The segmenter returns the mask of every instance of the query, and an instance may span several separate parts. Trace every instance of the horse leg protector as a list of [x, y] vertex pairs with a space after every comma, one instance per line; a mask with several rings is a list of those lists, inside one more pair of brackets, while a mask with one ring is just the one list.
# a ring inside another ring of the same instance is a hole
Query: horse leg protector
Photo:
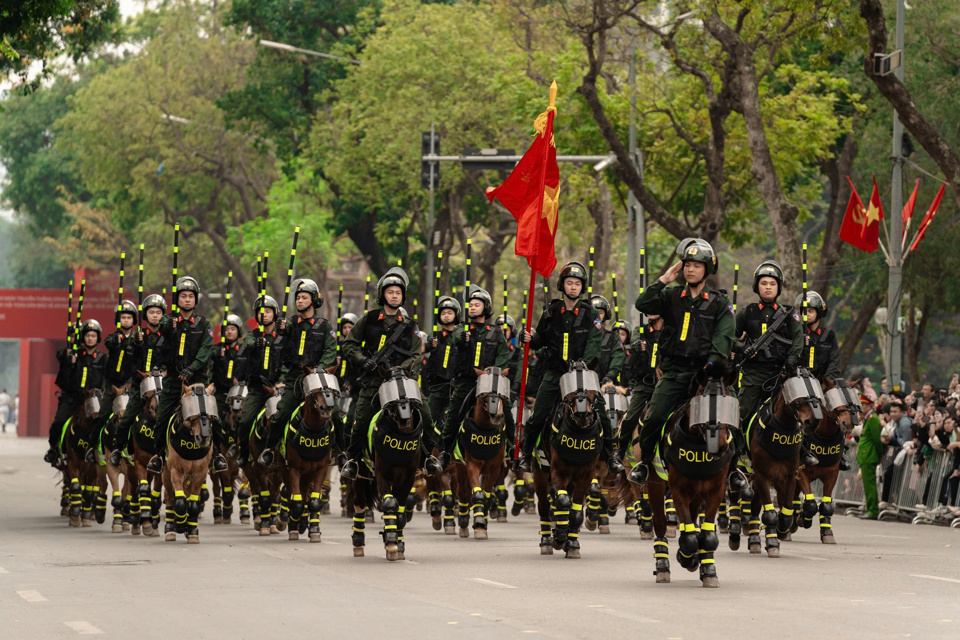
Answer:
[[640, 507], [641, 521], [640, 525], [643, 532], [648, 533], [653, 532], [653, 516], [648, 494], [643, 493], [640, 502]]
[[730, 505], [728, 509], [728, 521], [729, 519], [728, 530], [729, 534], [739, 537], [741, 535], [742, 529], [741, 512], [739, 504], [735, 503]]
[[384, 496], [382, 504], [384, 527], [383, 539], [385, 544], [394, 543], [395, 545], [398, 541], [397, 519], [399, 508], [399, 502], [393, 495], [389, 494]]
[[496, 489], [496, 496], [498, 508], [505, 516], [508, 496], [508, 491], [504, 485], [499, 485]]
[[122, 504], [123, 500], [120, 491], [114, 491], [111, 500], [111, 506], [113, 509], [118, 510], [122, 508]]
[[728, 510], [727, 502], [724, 500], [720, 505], [717, 520], [717, 525], [722, 529], [728, 529], [729, 525], [729, 518], [727, 514]]
[[320, 496], [315, 493], [314, 492], [311, 496], [309, 503], [309, 512], [321, 512], [323, 508], [322, 496]]
[[[571, 532], [578, 532], [583, 523], [584, 517], [583, 508], [582, 504], [573, 503], [572, 506], [570, 521], [570, 528]], [[579, 548], [579, 543], [576, 547]], [[570, 534], [572, 537], [573, 533]]]
[[61, 501], [61, 508], [65, 508], [69, 507], [70, 503], [69, 493], [69, 489], [65, 484], [62, 488]]
[[778, 516], [773, 504], [769, 503], [763, 506], [761, 516], [761, 522], [765, 529], [765, 533], [766, 549], [779, 547], [779, 540], [777, 534], [777, 528]]
[[695, 570], [699, 563], [698, 553], [699, 549], [698, 537], [695, 524], [682, 524], [683, 531], [679, 537], [678, 546], [677, 559], [681, 566], [691, 571]]
[[473, 506], [472, 506], [474, 521], [474, 528], [487, 528], [487, 522], [484, 513], [484, 503], [486, 499], [486, 495], [482, 489], [475, 486], [472, 498], [473, 498]]
[[428, 496], [429, 512], [431, 517], [435, 517], [440, 516], [442, 511], [441, 508], [439, 496], [439, 493], [435, 491], [431, 491]]
[[187, 510], [186, 533], [189, 536], [199, 536], [198, 525], [198, 518], [201, 510], [199, 500], [200, 496], [196, 495], [191, 495], [187, 505]]
[[555, 542], [562, 544], [566, 541], [569, 528], [570, 511], [572, 507], [572, 501], [568, 493], [563, 490], [559, 490], [554, 501], [554, 518], [556, 521], [555, 538]]
[[669, 552], [669, 544], [667, 538], [663, 537], [657, 537], [654, 542], [654, 553], [656, 565], [656, 573], [670, 573]]
[[813, 494], [806, 494], [801, 508], [802, 516], [801, 523], [804, 528], [810, 528], [812, 525], [813, 518], [818, 512], [818, 506]]
[[232, 517], [233, 509], [233, 502], [234, 496], [233, 487], [227, 486], [222, 489], [223, 519], [226, 521]]
[[552, 553], [552, 522], [548, 520], [546, 521], [541, 520], [539, 523], [540, 525], [540, 541], [539, 546], [540, 546], [543, 554], [545, 548], [547, 553]]
[[831, 496], [825, 496], [822, 500], [819, 507], [820, 520], [820, 533], [821, 537], [832, 534], [832, 526], [831, 521], [834, 514], [834, 508]]
[[794, 509], [783, 507], [778, 515], [777, 534], [779, 539], [785, 539], [793, 525], [794, 519]]
[[665, 501], [665, 513], [668, 526], [678, 527], [679, 521], [674, 504], [673, 498], [667, 498]]
[[716, 577], [714, 553], [717, 549], [719, 545], [719, 540], [713, 523], [704, 522], [701, 526], [701, 531], [698, 538], [699, 547], [698, 551], [700, 563], [700, 580], [710, 577]]
[[[289, 509], [289, 518], [291, 523], [298, 524], [304, 512], [304, 502], [300, 494], [296, 494], [291, 497]], [[313, 507], [313, 501], [311, 501], [311, 507]]]
[[173, 505], [176, 516], [176, 527], [177, 533], [184, 533], [186, 530], [186, 525], [188, 516], [187, 507], [187, 503], [185, 495], [183, 491], [176, 491]]
[[354, 547], [361, 547], [365, 546], [365, 516], [363, 513], [357, 514], [355, 513], [353, 517], [352, 538], [352, 543]]
[[597, 479], [593, 479], [588, 489], [587, 506], [587, 511], [586, 516], [588, 520], [597, 521], [601, 505], [602, 491]]
[[174, 508], [171, 506], [167, 506], [165, 510], [165, 515], [164, 519], [165, 521], [164, 532], [167, 533], [176, 532], [176, 514]]
[[107, 497], [105, 493], [100, 493], [98, 492], [96, 496], [96, 505], [95, 509], [96, 513], [96, 519], [98, 523], [102, 523], [105, 521], [105, 517], [107, 502]]

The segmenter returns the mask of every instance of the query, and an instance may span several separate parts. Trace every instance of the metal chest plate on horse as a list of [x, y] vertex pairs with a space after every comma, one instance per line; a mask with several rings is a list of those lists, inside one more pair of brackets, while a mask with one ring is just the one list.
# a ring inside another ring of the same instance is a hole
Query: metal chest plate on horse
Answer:
[[842, 431], [838, 431], [834, 436], [827, 438], [820, 438], [814, 433], [808, 435], [804, 437], [804, 442], [811, 452], [818, 458], [819, 462], [818, 467], [823, 468], [831, 467], [839, 463], [843, 453], [843, 449], [844, 435]]
[[755, 435], [763, 449], [769, 453], [774, 459], [785, 460], [792, 458], [798, 455], [802, 444], [803, 436], [798, 425], [788, 425], [783, 423], [771, 414], [769, 402], [752, 418], [749, 426], [750, 436]]
[[285, 432], [281, 452], [285, 454], [285, 449], [288, 447], [294, 450], [300, 458], [310, 462], [319, 462], [329, 455], [334, 433], [334, 423], [332, 419], [327, 421], [325, 425], [318, 430], [312, 430], [305, 428], [299, 415], [302, 404], [289, 423]]
[[706, 444], [702, 439], [690, 436], [676, 428], [665, 440], [664, 454], [668, 463], [676, 469], [678, 473], [687, 478], [701, 480], [713, 478], [722, 473], [725, 467], [734, 456], [734, 448], [728, 445], [726, 449], [716, 454], [711, 454], [707, 451]]
[[482, 430], [469, 415], [464, 421], [458, 439], [458, 443], [460, 450], [479, 460], [489, 460], [495, 457], [504, 448], [504, 432], [503, 428], [492, 430]]
[[595, 462], [600, 452], [601, 444], [599, 420], [596, 420], [593, 427], [588, 431], [581, 433], [575, 433], [567, 429], [560, 429], [556, 425], [551, 426], [550, 439], [551, 446], [565, 463], [574, 466], [584, 466]]
[[400, 466], [411, 464], [419, 454], [422, 431], [422, 416], [418, 421], [418, 425], [412, 432], [405, 434], [396, 429], [385, 416], [382, 412], [378, 412], [371, 421], [371, 426], [369, 435], [371, 451], [375, 451], [377, 457], [389, 465]]

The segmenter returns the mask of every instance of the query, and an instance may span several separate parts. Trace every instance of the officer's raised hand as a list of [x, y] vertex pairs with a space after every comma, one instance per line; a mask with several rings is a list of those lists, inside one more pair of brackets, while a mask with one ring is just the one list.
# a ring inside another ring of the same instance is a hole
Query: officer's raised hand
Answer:
[[658, 280], [664, 284], [669, 284], [677, 280], [683, 267], [682, 261], [678, 261], [660, 277]]
[[265, 347], [266, 342], [263, 336], [259, 336], [254, 339], [254, 346], [259, 349], [261, 349]]
[[144, 339], [144, 336], [143, 331], [138, 328], [137, 333], [136, 331], [137, 341], [138, 343], [142, 343]]
[[280, 331], [284, 331], [286, 327], [286, 323], [287, 319], [285, 318], [281, 318], [278, 322], [278, 324]]
[[181, 381], [186, 384], [188, 384], [190, 380], [193, 376], [194, 372], [192, 368], [188, 366], [188, 367], [184, 368], [179, 376]]
[[172, 317], [170, 321], [170, 328], [171, 332], [176, 332], [178, 324], [178, 321], [176, 317]]
[[361, 366], [362, 370], [366, 373], [372, 372], [376, 368], [377, 364], [374, 358], [368, 358], [363, 361]]
[[433, 337], [430, 342], [431, 348], [436, 348], [438, 341], [436, 337]]
[[520, 336], [521, 342], [525, 344], [531, 342], [533, 335], [530, 331], [524, 329]]

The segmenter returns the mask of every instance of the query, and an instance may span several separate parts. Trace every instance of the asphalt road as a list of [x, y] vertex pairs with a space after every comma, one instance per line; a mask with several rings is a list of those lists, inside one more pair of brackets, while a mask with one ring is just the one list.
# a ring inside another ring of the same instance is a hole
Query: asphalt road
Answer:
[[213, 525], [209, 509], [200, 522], [200, 545], [110, 533], [110, 523], [72, 530], [59, 515], [59, 490], [54, 472], [41, 461], [46, 442], [0, 437], [0, 637], [39, 640], [90, 634], [121, 638], [266, 638], [303, 637], [419, 639], [440, 637], [483, 638], [537, 637], [572, 638], [622, 636], [652, 638], [720, 638], [746, 634], [780, 639], [832, 635], [844, 638], [958, 638], [960, 627], [960, 530], [835, 518], [837, 546], [820, 545], [813, 530], [800, 532], [793, 542], [784, 542], [780, 560], [727, 550], [724, 535], [717, 556], [720, 589], [702, 589], [696, 573], [687, 573], [672, 560], [672, 584], [654, 584], [652, 542], [640, 540], [637, 527], [617, 518], [610, 535], [582, 533], [582, 560], [539, 555], [536, 516], [522, 515], [504, 524], [491, 523], [489, 540], [462, 539], [433, 531], [423, 511], [407, 526], [407, 561], [387, 563], [374, 525], [367, 524], [366, 558], [352, 558], [349, 521], [335, 513], [322, 519], [323, 543], [289, 542], [284, 534], [260, 538], [249, 525]]

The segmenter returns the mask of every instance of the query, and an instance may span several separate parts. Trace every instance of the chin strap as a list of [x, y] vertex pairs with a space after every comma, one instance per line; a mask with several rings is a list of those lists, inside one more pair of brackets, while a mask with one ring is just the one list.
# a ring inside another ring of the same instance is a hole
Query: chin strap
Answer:
[[574, 296], [572, 296], [568, 294], [564, 291], [563, 295], [566, 299], [574, 301], [579, 300], [581, 296], [580, 295]]

